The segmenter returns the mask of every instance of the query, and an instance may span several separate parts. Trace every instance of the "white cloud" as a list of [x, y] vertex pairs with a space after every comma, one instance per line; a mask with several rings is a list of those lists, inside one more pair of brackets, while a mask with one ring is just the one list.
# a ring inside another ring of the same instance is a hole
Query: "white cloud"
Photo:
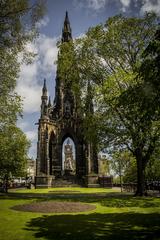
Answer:
[[23, 131], [29, 127], [29, 123], [25, 121], [22, 121], [21, 119], [17, 122], [17, 126], [23, 130]]
[[37, 139], [37, 131], [26, 131], [25, 134], [26, 134], [28, 139], [31, 141], [33, 141]]
[[51, 76], [54, 70], [55, 71], [56, 69], [56, 65], [55, 67], [54, 63], [57, 58], [57, 55], [58, 51], [57, 46], [56, 46], [58, 38], [51, 38], [44, 36], [46, 35], [41, 35], [37, 42], [38, 48], [39, 54], [40, 52], [41, 59], [40, 66], [42, 71], [45, 72], [47, 77]]
[[49, 21], [49, 17], [47, 16], [46, 16], [38, 22], [36, 24], [38, 28], [40, 28], [48, 25]]
[[78, 8], [87, 8], [98, 11], [104, 8], [106, 4], [108, 1], [109, 0], [84, 0], [78, 1], [80, 0], [74, 0], [74, 2], [73, 2], [75, 7]]
[[39, 111], [40, 109], [41, 93], [41, 86], [36, 86], [21, 84], [23, 85], [19, 85], [17, 88], [18, 93], [22, 96], [23, 104], [23, 108], [24, 112], [28, 113], [35, 112]]
[[[117, 8], [118, 6], [120, 8], [122, 12], [124, 12], [134, 4], [135, 8], [136, 7], [138, 6], [138, 2], [141, 6], [142, 3], [142, 6], [140, 10], [140, 13], [143, 14], [147, 11], [153, 11], [160, 15], [160, 0], [112, 0], [113, 4], [117, 4]], [[80, 0], [82, 1], [77, 0], [73, 0], [74, 7], [77, 8], [84, 8], [96, 11], [103, 10], [107, 4], [107, 3], [110, 4], [110, 0]]]
[[53, 75], [56, 69], [54, 63], [56, 59], [57, 55], [57, 48], [56, 46], [57, 38], [51, 38], [41, 34], [39, 38], [34, 42], [36, 43], [29, 44], [25, 47], [29, 50], [37, 54], [36, 58], [32, 64], [27, 65], [23, 63], [21, 66], [21, 71], [20, 76], [17, 83], [17, 87], [16, 89], [19, 95], [22, 97], [23, 101], [23, 109], [25, 113], [30, 113], [37, 112], [40, 110], [41, 98], [42, 82], [44, 77], [49, 78]]
[[[58, 39], [49, 37], [43, 34], [40, 34], [38, 39], [36, 39], [34, 43], [27, 44], [26, 48], [28, 51], [35, 52], [36, 56], [32, 64], [27, 65], [23, 63], [21, 66], [21, 70], [16, 89], [18, 93], [23, 99], [23, 104], [24, 116], [27, 116], [28, 120], [24, 119], [20, 119], [16, 125], [21, 128], [25, 133], [32, 144], [28, 154], [35, 157], [36, 153], [37, 130], [37, 126], [33, 130], [33, 125], [37, 120], [32, 120], [33, 116], [39, 117], [40, 108], [41, 102], [42, 87], [43, 83], [43, 79], [46, 78], [48, 84], [51, 77], [52, 81], [56, 70], [56, 66], [53, 64], [56, 60], [57, 56], [57, 48], [56, 44]], [[48, 22], [50, 20], [46, 18], [41, 21], [38, 26], [39, 27], [45, 26]], [[22, 56], [19, 56], [20, 61]]]
[[141, 10], [141, 14], [144, 14], [146, 12], [152, 11], [158, 14], [159, 16], [160, 14], [160, 0], [143, 0], [143, 4]]
[[38, 133], [37, 128], [34, 124], [35, 120], [29, 118], [27, 122], [27, 119], [23, 120], [25, 119], [19, 119], [17, 123], [17, 127], [21, 128], [21, 129], [26, 135], [27, 139], [31, 141], [31, 147], [29, 149], [28, 155], [29, 157], [33, 157], [36, 158], [37, 141], [38, 137]]
[[105, 5], [107, 1], [108, 0], [88, 0], [88, 7], [95, 10], [99, 10], [105, 7]]
[[25, 133], [29, 141], [30, 139], [31, 143], [31, 146], [28, 153], [28, 156], [32, 158], [32, 156], [35, 160], [36, 156], [37, 148], [37, 143], [36, 145], [37, 141], [37, 137], [38, 138], [37, 134], [37, 130], [32, 131], [34, 130], [30, 131], [26, 131]]
[[125, 7], [128, 7], [130, 5], [131, 1], [132, 0], [120, 0], [121, 4]]
[[28, 156], [31, 158], [36, 159], [36, 155], [37, 149], [36, 144], [35, 144], [31, 146], [29, 150]]
[[124, 13], [129, 6], [130, 6], [131, 0], [120, 0], [120, 2], [122, 6], [122, 10]]

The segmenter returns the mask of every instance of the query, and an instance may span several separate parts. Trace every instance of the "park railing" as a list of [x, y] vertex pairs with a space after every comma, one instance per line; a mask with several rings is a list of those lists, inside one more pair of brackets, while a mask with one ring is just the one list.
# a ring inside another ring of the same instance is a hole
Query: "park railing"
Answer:
[[113, 186], [113, 176], [99, 176], [98, 180], [99, 182], [99, 184], [100, 186], [106, 188], [104, 187], [108, 188], [112, 188]]
[[[158, 180], [154, 181], [146, 181], [145, 183], [145, 187], [146, 191], [154, 191], [152, 192], [156, 191], [160, 192], [160, 181], [156, 181]], [[123, 183], [122, 186], [123, 191], [130, 192], [136, 192], [137, 184], [138, 183], [133, 182], [135, 183]], [[119, 184], [114, 183], [113, 186], [114, 187], [119, 187], [120, 189], [121, 185]]]

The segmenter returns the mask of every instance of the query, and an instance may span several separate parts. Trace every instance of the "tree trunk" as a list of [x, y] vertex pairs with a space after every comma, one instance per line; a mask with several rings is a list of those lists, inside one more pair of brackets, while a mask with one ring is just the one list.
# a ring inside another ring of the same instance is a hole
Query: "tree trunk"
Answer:
[[8, 176], [6, 176], [4, 177], [3, 186], [3, 191], [6, 193], [8, 193]]
[[137, 156], [136, 158], [137, 162], [137, 189], [135, 195], [136, 196], [146, 196], [145, 181], [145, 165], [143, 161], [143, 158], [141, 156]]
[[121, 192], [123, 192], [122, 177], [121, 173], [120, 175], [120, 184]]
[[119, 163], [119, 171], [120, 183], [121, 193], [123, 191], [122, 178], [122, 169], [120, 161]]

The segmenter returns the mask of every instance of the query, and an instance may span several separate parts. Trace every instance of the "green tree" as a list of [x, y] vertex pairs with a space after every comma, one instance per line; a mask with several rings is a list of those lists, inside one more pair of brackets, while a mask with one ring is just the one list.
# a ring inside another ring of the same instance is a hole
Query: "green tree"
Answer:
[[143, 53], [143, 60], [139, 71], [141, 76], [145, 82], [145, 83], [150, 90], [150, 97], [155, 98], [152, 100], [157, 102], [155, 103], [158, 104], [160, 103], [156, 101], [160, 101], [160, 99], [158, 98], [160, 91], [160, 25], [158, 25], [157, 28], [156, 32], [153, 39], [150, 42]]
[[125, 183], [136, 183], [137, 181], [137, 171], [136, 160], [132, 155], [130, 159], [129, 158], [129, 162], [127, 166], [127, 167], [124, 172], [123, 181]]
[[159, 156], [157, 156], [153, 155], [153, 156], [148, 164], [146, 168], [145, 174], [147, 182], [148, 181], [159, 181], [160, 179], [160, 170], [159, 172], [160, 166], [160, 161]]
[[[94, 108], [94, 93], [95, 89], [93, 85], [93, 81], [86, 76], [86, 81], [84, 81], [84, 76], [81, 72], [79, 68], [81, 67], [80, 61], [81, 61], [77, 54], [77, 50], [75, 47], [74, 41], [70, 40], [69, 42], [61, 42], [59, 45], [58, 43], [59, 49], [58, 59], [57, 64], [58, 62], [57, 76], [61, 79], [61, 83], [64, 89], [70, 88], [70, 97], [72, 91], [73, 93], [75, 104], [77, 115], [77, 120], [81, 125], [83, 130], [82, 134], [84, 138], [86, 148], [85, 151], [87, 152], [89, 160], [97, 159], [98, 139], [98, 135], [96, 131], [98, 122], [97, 117], [95, 117]], [[89, 164], [88, 167], [90, 172], [97, 172], [98, 168], [97, 164]]]
[[[22, 176], [24, 175], [26, 166], [28, 149], [30, 145], [30, 143], [27, 139], [25, 135], [20, 129], [13, 125], [9, 125], [4, 127], [3, 131], [0, 131], [0, 175], [4, 180], [5, 183], [6, 181], [6, 186], [8, 185], [8, 181], [10, 176]], [[7, 192], [7, 187], [6, 190]]]
[[[76, 103], [76, 110], [79, 116], [79, 120], [83, 126], [83, 135], [85, 139], [88, 144], [88, 152], [91, 145], [96, 149], [98, 146], [98, 136], [96, 130], [98, 127], [98, 117], [94, 111], [94, 106], [95, 84], [93, 84], [93, 80], [91, 79], [89, 74], [84, 74], [83, 69], [85, 65], [82, 60], [82, 55], [80, 58], [79, 39], [77, 44], [72, 39], [68, 42], [62, 42], [58, 43], [59, 50], [57, 64], [58, 67], [57, 72], [58, 78], [59, 76], [61, 80], [61, 84], [63, 84], [64, 88], [68, 85], [73, 92], [75, 97]], [[86, 61], [86, 59], [83, 60]]]
[[[95, 108], [94, 116], [97, 120], [96, 131], [102, 147], [108, 147], [109, 151], [126, 147], [126, 148], [131, 151], [137, 162], [137, 195], [145, 195], [144, 175], [145, 169], [154, 151], [157, 142], [159, 138], [160, 128], [159, 121], [159, 117], [155, 104], [152, 108], [153, 102], [150, 93], [143, 78], [138, 74], [143, 60], [143, 54], [149, 43], [153, 40], [157, 25], [157, 17], [153, 14], [147, 14], [142, 18], [128, 18], [121, 16], [116, 16], [108, 19], [105, 25], [99, 25], [93, 28], [89, 29], [85, 37], [79, 40], [75, 48], [77, 56], [78, 68], [80, 74], [83, 88], [90, 80], [93, 91], [93, 100]], [[82, 98], [87, 97], [83, 91]]]
[[124, 149], [120, 150], [119, 150], [114, 153], [113, 152], [112, 158], [110, 162], [111, 162], [111, 167], [115, 174], [118, 175], [120, 180], [121, 190], [122, 192], [123, 182], [126, 182], [126, 179], [129, 180], [127, 183], [131, 181], [128, 179], [127, 178], [128, 173], [131, 172], [132, 167], [135, 162], [135, 158], [132, 155], [128, 150], [122, 150]]
[[10, 174], [15, 176], [19, 174], [23, 171], [29, 145], [26, 137], [20, 129], [16, 127], [17, 116], [22, 114], [22, 103], [21, 98], [15, 91], [16, 84], [20, 71], [20, 64], [25, 61], [28, 65], [33, 59], [34, 53], [27, 51], [26, 45], [32, 42], [34, 38], [38, 36], [38, 26], [37, 22], [41, 19], [44, 14], [45, 8], [42, 0], [37, 0], [32, 1], [26, 0], [2, 0], [0, 3], [0, 175], [4, 177], [5, 181], [7, 182]]
[[16, 121], [18, 112], [20, 114], [22, 110], [21, 105], [21, 100], [14, 90], [16, 85], [16, 81], [19, 76], [20, 68], [20, 62], [25, 61], [29, 64], [34, 54], [26, 50], [26, 44], [32, 41], [38, 34], [38, 28], [37, 22], [40, 20], [44, 13], [44, 5], [42, 1], [38, 0], [32, 1], [32, 6], [30, 0], [4, 0], [0, 2], [0, 129], [5, 124], [12, 123]]

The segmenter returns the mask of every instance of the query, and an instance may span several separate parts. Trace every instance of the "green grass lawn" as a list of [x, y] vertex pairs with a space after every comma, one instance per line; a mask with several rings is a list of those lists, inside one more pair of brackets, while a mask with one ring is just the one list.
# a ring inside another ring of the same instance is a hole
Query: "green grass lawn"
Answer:
[[[28, 240], [32, 239], [65, 240], [95, 240], [109, 240], [124, 239], [135, 240], [140, 239], [156, 240], [160, 239], [160, 198], [154, 198], [150, 197], [142, 198], [136, 198], [129, 194], [122, 194], [117, 190], [109, 189], [69, 188], [56, 188], [52, 189], [39, 189], [12, 191], [6, 196], [0, 196], [0, 240]], [[28, 203], [35, 201], [42, 201], [47, 199], [49, 201], [75, 201], [92, 204], [96, 205], [96, 209], [88, 212], [57, 214], [51, 214], [24, 212], [16, 211], [10, 208], [16, 205]]]

